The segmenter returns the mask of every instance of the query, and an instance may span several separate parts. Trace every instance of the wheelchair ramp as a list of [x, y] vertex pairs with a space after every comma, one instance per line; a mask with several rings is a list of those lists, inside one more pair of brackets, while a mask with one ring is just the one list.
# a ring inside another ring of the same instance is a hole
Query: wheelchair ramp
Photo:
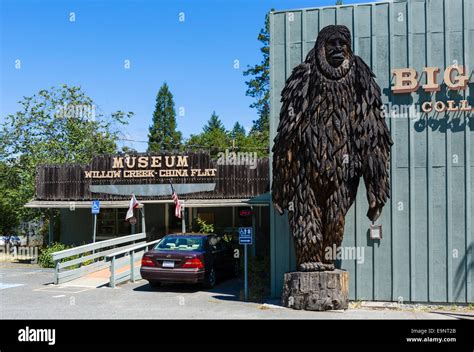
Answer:
[[[110, 268], [99, 270], [88, 274], [84, 276], [70, 281], [61, 285], [64, 287], [70, 286], [79, 287], [97, 288], [105, 286], [109, 286], [110, 278]], [[116, 274], [120, 274], [130, 269], [130, 265], [126, 265], [116, 270]]]

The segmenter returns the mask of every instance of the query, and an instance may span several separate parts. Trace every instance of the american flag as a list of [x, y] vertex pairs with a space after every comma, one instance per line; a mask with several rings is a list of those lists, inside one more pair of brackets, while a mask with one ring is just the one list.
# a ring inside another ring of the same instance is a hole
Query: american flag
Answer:
[[175, 204], [175, 216], [179, 218], [181, 218], [181, 204], [179, 200], [178, 196], [173, 187], [171, 183], [170, 181], [170, 183], [172, 191], [172, 198]]

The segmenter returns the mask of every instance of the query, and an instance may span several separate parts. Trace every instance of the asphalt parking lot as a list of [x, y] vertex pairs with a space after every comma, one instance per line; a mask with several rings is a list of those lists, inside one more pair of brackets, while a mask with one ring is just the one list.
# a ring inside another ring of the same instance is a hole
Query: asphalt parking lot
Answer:
[[298, 311], [280, 307], [276, 301], [264, 304], [243, 302], [238, 299], [241, 285], [240, 280], [229, 280], [221, 283], [211, 290], [204, 290], [198, 286], [168, 285], [158, 288], [151, 288], [145, 280], [120, 285], [116, 288], [69, 285], [52, 285], [53, 269], [43, 269], [29, 265], [13, 265], [0, 262], [0, 319], [441, 319], [472, 318], [472, 314], [464, 315], [439, 312], [402, 311], [390, 309], [350, 309], [346, 311], [320, 312]]

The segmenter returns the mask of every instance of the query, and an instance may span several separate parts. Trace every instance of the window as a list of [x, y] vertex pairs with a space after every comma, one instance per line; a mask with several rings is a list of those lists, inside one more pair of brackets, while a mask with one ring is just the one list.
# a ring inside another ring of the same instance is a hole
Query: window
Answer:
[[[115, 208], [103, 208], [98, 215], [97, 228], [97, 239], [106, 239], [115, 237], [120, 236], [131, 235], [131, 226], [129, 222], [125, 220], [127, 209], [125, 208], [113, 209]], [[139, 233], [141, 229], [141, 222], [137, 220], [137, 224], [135, 226], [135, 233]], [[134, 216], [139, 216], [136, 212]]]
[[166, 236], [156, 245], [154, 249], [161, 250], [167, 250], [190, 251], [201, 251], [203, 244], [203, 238], [194, 236], [195, 237], [183, 236]]

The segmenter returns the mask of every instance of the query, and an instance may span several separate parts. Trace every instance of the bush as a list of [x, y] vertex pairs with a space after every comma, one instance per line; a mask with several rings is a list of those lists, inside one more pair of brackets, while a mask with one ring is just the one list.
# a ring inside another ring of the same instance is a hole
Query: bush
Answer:
[[204, 233], [213, 233], [214, 231], [214, 225], [212, 224], [207, 224], [204, 220], [199, 217], [196, 220], [199, 227], [199, 232]]
[[[268, 258], [251, 257], [251, 255], [248, 259], [248, 269], [249, 301], [256, 302], [263, 302], [269, 297], [270, 293], [270, 264]], [[243, 280], [244, 271], [243, 266], [244, 262], [243, 257], [240, 262], [241, 266], [241, 276]], [[243, 288], [241, 291], [241, 300], [244, 296]]]
[[[75, 246], [68, 246], [61, 243], [56, 242], [48, 247], [43, 247], [40, 252], [38, 260], [40, 266], [46, 268], [54, 268], [55, 264], [52, 258], [53, 253], [67, 249], [73, 248]], [[80, 264], [71, 265], [65, 269], [70, 270], [78, 268], [81, 266], [86, 266], [94, 263], [94, 259], [90, 259]], [[81, 255], [77, 254], [61, 259], [60, 262], [66, 262], [71, 260], [80, 258]], [[84, 257], [93, 254], [93, 251], [82, 253], [82, 257]], [[104, 260], [104, 257], [100, 257], [95, 260]]]
[[49, 247], [45, 247], [41, 249], [40, 254], [38, 260], [39, 265], [44, 268], [53, 268], [55, 267], [55, 263], [52, 258], [52, 254], [56, 252], [64, 250], [69, 248], [69, 247], [61, 243], [52, 243]]

